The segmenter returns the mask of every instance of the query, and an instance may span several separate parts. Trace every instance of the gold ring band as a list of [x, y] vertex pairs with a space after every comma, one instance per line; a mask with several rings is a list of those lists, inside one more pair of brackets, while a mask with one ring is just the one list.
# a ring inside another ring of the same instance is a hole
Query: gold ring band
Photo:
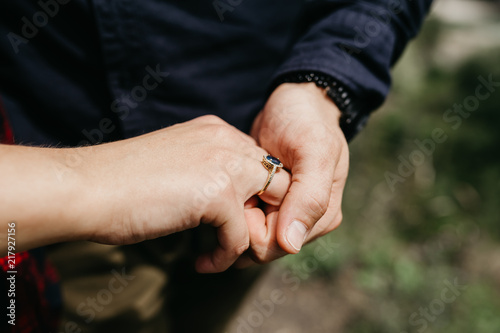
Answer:
[[278, 172], [283, 166], [283, 165], [279, 160], [279, 159], [272, 156], [268, 154], [267, 156], [263, 156], [262, 164], [268, 171], [268, 176], [266, 182], [264, 186], [257, 194], [257, 195], [261, 195], [267, 189], [271, 182], [276, 172]]

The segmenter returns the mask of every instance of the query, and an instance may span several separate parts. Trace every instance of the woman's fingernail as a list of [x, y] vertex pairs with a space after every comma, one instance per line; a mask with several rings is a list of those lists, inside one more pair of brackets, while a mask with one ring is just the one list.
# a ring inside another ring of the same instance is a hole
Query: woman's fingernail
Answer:
[[295, 250], [300, 251], [301, 248], [305, 240], [307, 229], [306, 225], [301, 222], [297, 221], [293, 221], [290, 225], [287, 230], [286, 235], [287, 240], [289, 243]]

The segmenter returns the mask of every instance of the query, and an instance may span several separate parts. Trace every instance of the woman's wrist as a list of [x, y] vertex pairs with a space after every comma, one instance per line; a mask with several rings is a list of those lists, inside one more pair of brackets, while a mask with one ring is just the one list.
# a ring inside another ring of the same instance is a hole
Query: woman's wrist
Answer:
[[7, 222], [16, 222], [16, 251], [21, 251], [58, 242], [86, 239], [87, 231], [82, 214], [85, 203], [83, 190], [85, 183], [78, 171], [71, 168], [66, 161], [67, 149], [25, 147], [0, 145], [3, 162], [0, 162], [0, 175], [3, 185], [0, 191], [0, 198], [3, 206], [0, 212], [1, 219]]
[[85, 240], [89, 240], [95, 232], [96, 226], [95, 219], [96, 213], [96, 204], [97, 200], [96, 196], [94, 183], [90, 176], [92, 173], [91, 167], [91, 162], [94, 158], [95, 147], [91, 146], [87, 147], [56, 149], [52, 152], [53, 156], [52, 162], [57, 172], [56, 176], [58, 183], [53, 190], [53, 196], [61, 199], [59, 207], [53, 207], [54, 212], [60, 216], [61, 228], [58, 242]]

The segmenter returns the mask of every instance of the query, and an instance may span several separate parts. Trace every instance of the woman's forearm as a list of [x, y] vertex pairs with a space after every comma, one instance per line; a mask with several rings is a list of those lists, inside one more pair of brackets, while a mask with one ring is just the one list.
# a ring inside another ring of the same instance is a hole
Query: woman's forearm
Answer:
[[5, 255], [7, 250], [7, 237], [9, 227], [8, 223], [15, 222], [15, 248], [16, 252], [57, 242], [86, 239], [86, 226], [85, 219], [82, 215], [82, 209], [85, 204], [85, 185], [79, 174], [77, 169], [69, 167], [66, 162], [67, 154], [75, 149], [40, 148], [19, 146], [0, 145], [0, 255]]

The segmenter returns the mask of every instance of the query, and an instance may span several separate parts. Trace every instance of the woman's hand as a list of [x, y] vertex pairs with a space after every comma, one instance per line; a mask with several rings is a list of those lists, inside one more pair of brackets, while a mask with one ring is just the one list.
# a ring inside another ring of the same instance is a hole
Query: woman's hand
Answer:
[[[88, 182], [93, 210], [92, 216], [93, 232], [88, 236], [92, 240], [109, 244], [122, 244], [133, 243], [196, 227], [201, 223], [210, 224], [218, 229], [219, 246], [211, 253], [203, 256], [197, 261], [197, 269], [202, 272], [216, 272], [226, 270], [249, 246], [249, 234], [244, 212], [244, 203], [261, 189], [267, 177], [267, 170], [259, 163], [266, 152], [257, 146], [253, 139], [214, 116], [206, 116], [132, 139], [103, 145], [96, 148], [92, 159], [82, 170], [85, 178]], [[288, 189], [290, 176], [285, 172], [279, 172], [262, 198], [267, 203], [279, 206]]]
[[[109, 244], [128, 244], [155, 238], [195, 227], [202, 223], [209, 224], [217, 228], [219, 245], [212, 253], [201, 256], [197, 262], [197, 269], [201, 272], [218, 272], [227, 269], [249, 247], [249, 233], [247, 223], [265, 223], [265, 218], [245, 220], [244, 203], [262, 188], [269, 172], [261, 165], [262, 156], [268, 153], [256, 145], [254, 140], [215, 116], [206, 116], [131, 139], [89, 147], [75, 148], [83, 158], [80, 164], [69, 167], [64, 163], [68, 155], [74, 153], [75, 149], [62, 149], [7, 147], [16, 151], [24, 148], [44, 157], [39, 168], [31, 170], [27, 178], [36, 183], [31, 194], [41, 205], [30, 206], [28, 201], [24, 202], [22, 190], [9, 200], [17, 200], [16, 206], [28, 211], [32, 208], [37, 210], [27, 214], [3, 211], [2, 216], [9, 220], [16, 220], [20, 229], [24, 229], [23, 236], [27, 248], [45, 245], [52, 242], [83, 239]], [[290, 182], [290, 175], [282, 169], [275, 177], [273, 181], [261, 198], [269, 204], [279, 205], [287, 192]], [[48, 170], [56, 170], [54, 166], [66, 168], [56, 185], [53, 177], [47, 176]], [[25, 186], [22, 173], [9, 186], [16, 187]], [[40, 170], [49, 181], [45, 183], [32, 174]], [[14, 163], [30, 163], [29, 154]], [[47, 237], [50, 230], [52, 237]]]

